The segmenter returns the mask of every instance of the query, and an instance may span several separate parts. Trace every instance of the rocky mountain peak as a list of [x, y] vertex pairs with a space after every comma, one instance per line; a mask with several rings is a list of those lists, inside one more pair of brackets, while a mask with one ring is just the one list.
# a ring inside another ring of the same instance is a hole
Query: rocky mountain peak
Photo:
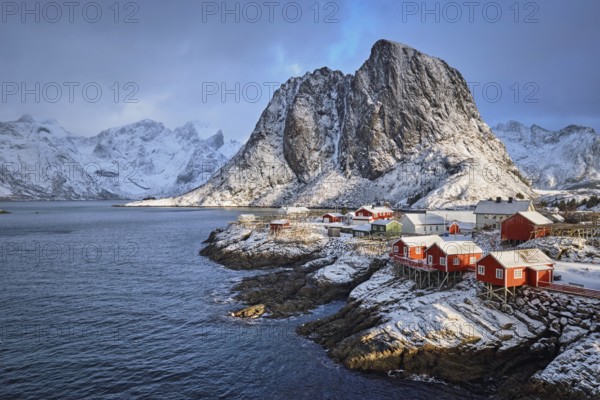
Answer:
[[[459, 196], [461, 202], [475, 202], [480, 198], [531, 193], [518, 174], [504, 148], [481, 119], [465, 80], [459, 72], [440, 59], [429, 56], [405, 45], [387, 40], [380, 40], [373, 45], [370, 56], [353, 76], [324, 67], [298, 78], [291, 78], [278, 89], [259, 119], [246, 145], [220, 172], [203, 187], [173, 201], [178, 204], [223, 205], [254, 205], [269, 206], [302, 202], [308, 205], [319, 205], [345, 202], [368, 203], [377, 198], [400, 202], [409, 200], [424, 205], [447, 203]], [[505, 172], [498, 180], [486, 179], [471, 172], [471, 176], [478, 179], [479, 188], [467, 183], [470, 164], [492, 165]], [[241, 178], [245, 172], [253, 174], [251, 183]], [[401, 176], [406, 168], [413, 172]]]
[[220, 130], [215, 134], [206, 139], [206, 141], [207, 145], [211, 147], [212, 149], [217, 150], [223, 146], [224, 144], [224, 136], [221, 130]]
[[29, 114], [24, 114], [17, 120], [16, 121], [16, 122], [23, 123], [34, 123], [35, 121], [33, 117]]

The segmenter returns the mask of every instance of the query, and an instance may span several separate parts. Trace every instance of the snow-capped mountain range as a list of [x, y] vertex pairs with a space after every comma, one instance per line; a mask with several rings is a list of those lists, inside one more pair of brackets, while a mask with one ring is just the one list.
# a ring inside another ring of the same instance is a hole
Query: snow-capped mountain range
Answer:
[[43, 199], [56, 200], [79, 199], [138, 199], [151, 196], [166, 196], [184, 193], [201, 185], [238, 150], [241, 144], [232, 140], [226, 142], [221, 131], [215, 133], [205, 124], [190, 122], [172, 131], [157, 121], [145, 120], [120, 127], [106, 130], [93, 137], [75, 136], [66, 131], [54, 120], [38, 120], [26, 115], [15, 121], [0, 123], [0, 199]]
[[405, 45], [381, 39], [373, 47], [369, 58], [353, 76], [325, 68], [290, 79], [276, 91], [244, 147], [216, 174], [203, 186], [182, 196], [133, 204], [137, 205], [274, 206], [295, 204], [308, 206], [355, 205], [369, 203], [377, 199], [423, 207], [441, 207], [473, 204], [482, 198], [518, 195], [533, 196], [532, 190], [522, 177], [501, 143], [481, 118], [465, 80], [460, 73], [442, 60], [424, 54]]
[[509, 154], [522, 172], [531, 182], [533, 187], [541, 189], [553, 189], [600, 188], [600, 134], [591, 128], [581, 126], [571, 125], [558, 131], [551, 131], [535, 125], [529, 127], [515, 121], [510, 121], [504, 124], [500, 124], [492, 129], [498, 138], [503, 141]]

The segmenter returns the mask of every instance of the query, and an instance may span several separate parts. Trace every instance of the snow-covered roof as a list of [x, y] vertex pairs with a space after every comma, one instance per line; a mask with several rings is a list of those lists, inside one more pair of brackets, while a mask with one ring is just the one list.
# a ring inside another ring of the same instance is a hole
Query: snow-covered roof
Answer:
[[557, 222], [565, 222], [564, 217], [563, 217], [559, 214], [552, 214], [551, 217], [553, 219]]
[[503, 267], [508, 268], [519, 267], [523, 266], [530, 267], [538, 265], [553, 264], [553, 260], [546, 256], [540, 249], [534, 248], [529, 249], [514, 250], [500, 251], [496, 251], [490, 252], [490, 255], [496, 259]]
[[401, 221], [405, 218], [412, 222], [412, 224], [416, 226], [419, 225], [443, 225], [445, 222], [444, 218], [438, 215], [433, 214], [411, 213], [407, 213], [402, 217]]
[[425, 214], [433, 215], [437, 215], [449, 221], [457, 221], [471, 223], [476, 223], [476, 217], [472, 210], [428, 210]]
[[327, 213], [323, 215], [323, 217], [327, 216], [340, 217], [344, 217], [344, 215], [340, 213]]
[[474, 230], [476, 225], [477, 224], [470, 222], [454, 221], [450, 224], [457, 224], [460, 229], [467, 230]]
[[362, 209], [367, 210], [371, 212], [378, 213], [393, 213], [393, 210], [387, 207], [381, 206], [362, 206], [356, 211], [358, 211]]
[[271, 224], [280, 225], [288, 224], [289, 222], [289, 220], [285, 219], [281, 219], [279, 220], [274, 220], [270, 222]]
[[518, 214], [522, 216], [531, 222], [537, 225], [541, 225], [552, 224], [552, 221], [547, 218], [538, 212], [536, 211], [528, 211], [524, 212], [519, 212]]
[[485, 214], [508, 215], [512, 215], [522, 211], [528, 211], [532, 204], [531, 200], [514, 200], [510, 202], [503, 200], [499, 203], [495, 201], [491, 200], [481, 200], [477, 205], [474, 212], [476, 214]]
[[363, 225], [359, 225], [353, 228], [353, 231], [365, 231], [370, 232], [371, 230], [371, 224], [361, 224]]
[[379, 225], [386, 226], [391, 223], [395, 221], [395, 220], [384, 219], [382, 220], [378, 220], [374, 221], [371, 225]]
[[405, 236], [398, 241], [402, 241], [410, 247], [419, 246], [428, 247], [435, 243], [444, 242], [443, 238], [437, 235], [427, 235], [423, 236]]
[[443, 243], [439, 243], [438, 246], [448, 255], [466, 254], [479, 253], [483, 253], [483, 250], [475, 243], [471, 241], [444, 241]]
[[308, 208], [304, 207], [281, 207], [279, 210], [280, 213], [290, 214], [299, 213], [307, 213], [311, 211]]

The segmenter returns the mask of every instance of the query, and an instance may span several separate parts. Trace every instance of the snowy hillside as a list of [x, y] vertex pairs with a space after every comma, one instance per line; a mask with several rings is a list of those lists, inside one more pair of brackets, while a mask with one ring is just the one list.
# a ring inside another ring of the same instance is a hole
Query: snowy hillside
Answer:
[[492, 129], [495, 134], [505, 145], [508, 152], [525, 177], [529, 179], [534, 187], [542, 189], [570, 189], [600, 186], [600, 134], [591, 128], [572, 125], [558, 131], [550, 131], [535, 125], [528, 127], [516, 121], [511, 121], [505, 124], [500, 124]]
[[38, 120], [26, 115], [16, 121], [0, 123], [0, 199], [107, 199], [122, 198], [133, 199], [151, 196], [166, 196], [184, 193], [202, 184], [239, 149], [241, 143], [234, 141], [225, 141], [221, 130], [212, 135], [207, 125], [193, 121], [171, 131], [162, 124], [151, 120], [144, 120], [121, 127], [108, 129], [91, 138], [75, 136], [67, 132], [54, 120]]
[[369, 58], [353, 76], [325, 68], [289, 80], [278, 89], [262, 114], [247, 144], [227, 164], [221, 171], [200, 188], [182, 196], [131, 205], [272, 206], [298, 204], [310, 206], [359, 205], [383, 198], [393, 204], [404, 203], [419, 207], [441, 207], [473, 204], [482, 198], [501, 196], [532, 195], [501, 143], [482, 120], [465, 81], [459, 72], [440, 60], [398, 43], [380, 40], [373, 47]]

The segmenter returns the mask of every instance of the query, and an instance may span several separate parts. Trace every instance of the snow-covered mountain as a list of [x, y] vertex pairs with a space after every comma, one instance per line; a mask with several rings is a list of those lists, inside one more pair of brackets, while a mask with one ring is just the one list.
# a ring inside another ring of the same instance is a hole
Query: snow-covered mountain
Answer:
[[314, 206], [340, 204], [357, 205], [383, 199], [396, 203], [408, 203], [418, 207], [434, 207], [472, 204], [483, 198], [501, 196], [532, 195], [531, 189], [524, 181], [501, 143], [482, 120], [465, 81], [461, 74], [442, 60], [431, 57], [405, 45], [381, 39], [373, 47], [369, 58], [353, 76], [325, 68], [290, 79], [278, 89], [262, 114], [248, 142], [224, 167], [203, 186], [182, 196], [132, 205], [275, 206], [293, 203]]
[[225, 141], [221, 130], [209, 137], [210, 127], [197, 122], [191, 122], [171, 131], [161, 123], [150, 120], [144, 120], [117, 128], [108, 129], [93, 137], [75, 136], [66, 131], [54, 120], [38, 120], [26, 115], [16, 121], [0, 123], [0, 199], [108, 199], [123, 198], [132, 199], [153, 196], [166, 196], [184, 193], [201, 185], [242, 145], [236, 141]]
[[600, 187], [600, 134], [591, 128], [581, 126], [571, 125], [558, 131], [551, 131], [536, 125], [528, 127], [516, 121], [511, 121], [504, 124], [499, 124], [492, 129], [495, 134], [505, 145], [510, 155], [521, 171], [531, 182], [534, 187], [542, 189], [566, 189], [592, 187]]

